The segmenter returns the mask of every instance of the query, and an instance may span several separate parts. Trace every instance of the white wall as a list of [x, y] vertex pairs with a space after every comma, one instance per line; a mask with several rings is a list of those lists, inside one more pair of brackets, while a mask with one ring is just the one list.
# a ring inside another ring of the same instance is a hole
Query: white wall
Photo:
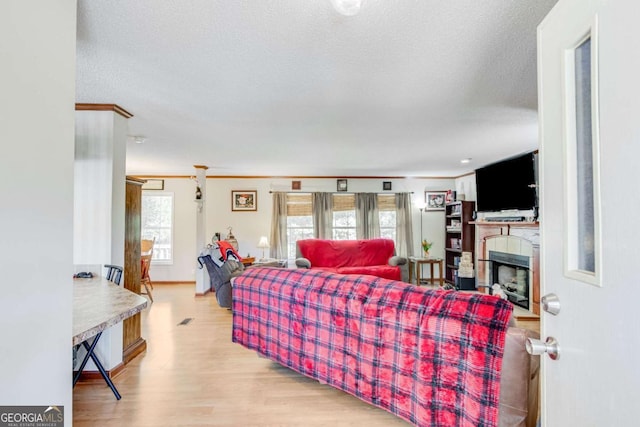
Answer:
[[66, 425], [71, 425], [72, 413], [72, 268], [75, 70], [76, 4], [75, 0], [10, 0], [0, 3], [0, 50], [2, 54], [2, 66], [0, 70], [0, 91], [3, 101], [0, 105], [0, 139], [3, 151], [0, 161], [0, 191], [2, 195], [0, 261], [2, 296], [0, 300], [0, 323], [3, 329], [0, 344], [0, 404], [5, 405], [64, 405]]
[[[269, 236], [270, 232], [272, 207], [272, 197], [269, 191], [290, 191], [292, 178], [208, 178], [207, 182], [206, 197], [207, 227], [207, 242], [217, 232], [227, 235], [227, 227], [231, 226], [238, 242], [241, 255], [260, 256], [262, 251], [257, 246], [260, 236]], [[153, 281], [193, 281], [197, 264], [195, 250], [195, 222], [197, 205], [194, 201], [196, 185], [195, 181], [184, 178], [166, 178], [165, 183], [165, 190], [175, 194], [174, 265], [152, 265], [150, 273]], [[455, 179], [383, 179], [392, 182], [393, 192], [413, 192], [413, 201], [424, 201], [424, 190], [446, 190], [455, 188]], [[434, 256], [444, 256], [444, 211], [422, 213], [423, 237], [435, 242], [430, 252]], [[231, 212], [231, 190], [254, 190], [258, 192], [257, 212]], [[348, 192], [382, 192], [382, 178], [348, 179]], [[302, 192], [325, 191], [336, 191], [336, 178], [302, 178]], [[413, 225], [415, 254], [420, 254], [420, 210], [414, 208]]]
[[[174, 225], [173, 242], [174, 246], [173, 255], [174, 261], [172, 265], [151, 264], [150, 276], [153, 281], [194, 281], [194, 272], [197, 265], [196, 256], [194, 252], [196, 241], [196, 217], [197, 205], [194, 201], [196, 182], [185, 178], [164, 179], [164, 191], [174, 193]], [[156, 192], [153, 190], [143, 190], [143, 192]], [[208, 205], [207, 212], [211, 209]]]
[[455, 179], [455, 187], [458, 195], [463, 194], [465, 195], [465, 201], [476, 201], [477, 199], [476, 190], [475, 173], [466, 175]]
[[[75, 130], [74, 191], [74, 244], [73, 257], [76, 271], [90, 271], [101, 275], [105, 274], [104, 264], [124, 265], [125, 205], [126, 190], [125, 181], [126, 138], [128, 128], [127, 119], [114, 111], [77, 111]], [[122, 363], [122, 350], [123, 324], [119, 323], [104, 331], [95, 350], [105, 369], [110, 370]], [[97, 367], [90, 360], [85, 371], [97, 371]], [[81, 347], [76, 367], [78, 368], [85, 353]]]

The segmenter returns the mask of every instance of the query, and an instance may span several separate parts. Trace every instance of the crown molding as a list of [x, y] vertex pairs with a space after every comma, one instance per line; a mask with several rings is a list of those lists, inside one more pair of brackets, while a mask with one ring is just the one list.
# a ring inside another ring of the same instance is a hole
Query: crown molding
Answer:
[[123, 108], [115, 104], [102, 104], [80, 103], [75, 103], [75, 111], [112, 111], [122, 116], [127, 119], [133, 117], [133, 115]]

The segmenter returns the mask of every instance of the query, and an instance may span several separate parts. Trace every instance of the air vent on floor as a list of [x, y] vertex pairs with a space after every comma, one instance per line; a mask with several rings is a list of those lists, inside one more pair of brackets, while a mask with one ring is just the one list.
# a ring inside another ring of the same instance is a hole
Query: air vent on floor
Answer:
[[181, 321], [178, 325], [178, 326], [182, 325], [186, 325], [190, 323], [193, 319], [194, 318], [185, 318], [185, 319]]

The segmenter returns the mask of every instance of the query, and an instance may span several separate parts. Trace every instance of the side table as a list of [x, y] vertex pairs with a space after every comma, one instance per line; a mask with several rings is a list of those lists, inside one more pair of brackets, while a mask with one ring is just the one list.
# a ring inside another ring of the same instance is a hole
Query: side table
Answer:
[[[409, 283], [413, 283], [413, 274], [415, 270], [416, 284], [418, 285], [422, 284], [423, 280], [421, 277], [422, 269], [423, 265], [428, 264], [430, 267], [430, 279], [424, 279], [425, 283], [431, 284], [435, 284], [437, 278], [439, 286], [443, 286], [444, 282], [443, 273], [443, 258], [427, 258], [409, 257]], [[438, 276], [436, 279], [434, 272], [434, 265], [438, 265]]]

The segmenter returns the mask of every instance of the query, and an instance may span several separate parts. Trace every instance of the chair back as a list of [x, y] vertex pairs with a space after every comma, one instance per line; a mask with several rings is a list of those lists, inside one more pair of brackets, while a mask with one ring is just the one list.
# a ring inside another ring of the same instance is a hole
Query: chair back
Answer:
[[141, 242], [141, 255], [151, 254], [153, 253], [153, 249], [155, 242], [155, 237], [152, 239], [142, 239]]
[[141, 278], [144, 282], [146, 279], [147, 281], [151, 278], [149, 278], [149, 272], [151, 263], [152, 253], [147, 253], [149, 254], [141, 255]]
[[112, 282], [117, 285], [121, 285], [120, 284], [122, 277], [123, 271], [123, 267], [114, 265], [109, 265], [105, 264], [104, 266], [107, 270], [106, 278], [107, 280]]

